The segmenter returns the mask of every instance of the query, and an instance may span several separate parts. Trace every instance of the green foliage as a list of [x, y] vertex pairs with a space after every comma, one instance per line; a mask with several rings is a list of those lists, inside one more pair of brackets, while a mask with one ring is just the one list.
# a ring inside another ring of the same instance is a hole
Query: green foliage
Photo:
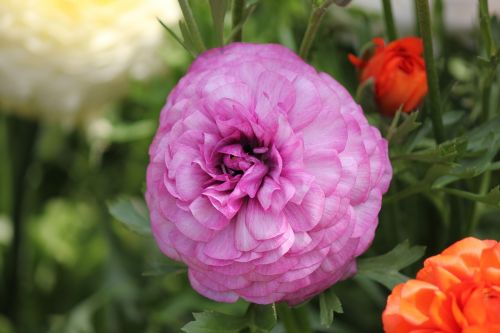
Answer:
[[336, 295], [332, 289], [329, 289], [324, 292], [320, 294], [319, 298], [320, 314], [320, 320], [322, 325], [326, 327], [330, 327], [333, 321], [335, 313], [343, 313], [343, 310], [341, 302], [337, 295]]
[[409, 278], [400, 273], [400, 271], [418, 260], [425, 254], [425, 247], [421, 246], [410, 246], [409, 241], [404, 241], [403, 243], [399, 244], [392, 250], [386, 254], [375, 257], [360, 259], [358, 261], [358, 275], [372, 279], [384, 285], [389, 289], [392, 289], [396, 284], [404, 282]]
[[142, 200], [135, 198], [122, 198], [107, 204], [111, 215], [119, 221], [130, 230], [144, 236], [151, 236], [151, 231], [148, 212], [146, 205]]
[[234, 316], [213, 312], [193, 313], [195, 320], [189, 323], [182, 328], [184, 332], [189, 333], [238, 333], [245, 329], [248, 329], [250, 333], [268, 333], [276, 324], [277, 317], [274, 304], [270, 305], [263, 305], [251, 304], [248, 309], [245, 315], [241, 316]]

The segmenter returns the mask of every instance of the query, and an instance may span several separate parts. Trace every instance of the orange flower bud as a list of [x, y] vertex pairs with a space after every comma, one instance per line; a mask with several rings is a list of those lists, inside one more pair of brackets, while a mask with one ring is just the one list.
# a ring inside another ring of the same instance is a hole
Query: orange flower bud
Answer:
[[500, 243], [492, 240], [484, 241], [470, 237], [457, 242], [438, 255], [429, 258], [424, 262], [424, 266], [418, 273], [416, 279], [410, 280], [395, 287], [388, 299], [386, 308], [382, 316], [385, 333], [417, 333], [430, 332], [457, 333], [500, 333]]
[[409, 112], [415, 109], [420, 104], [428, 89], [424, 61], [422, 57], [423, 47], [421, 39], [414, 37], [406, 37], [385, 45], [381, 38], [374, 38], [373, 41], [375, 47], [371, 56], [366, 59], [362, 59], [350, 54], [348, 60], [360, 70], [360, 80], [363, 84], [368, 78], [373, 78], [375, 82], [375, 98], [380, 111], [384, 114], [392, 117], [401, 106], [403, 112]]

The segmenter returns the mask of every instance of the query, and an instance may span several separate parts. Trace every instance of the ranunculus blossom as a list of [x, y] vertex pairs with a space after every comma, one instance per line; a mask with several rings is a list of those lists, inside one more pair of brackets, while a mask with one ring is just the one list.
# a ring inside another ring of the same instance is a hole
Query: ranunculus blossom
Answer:
[[373, 42], [375, 46], [371, 55], [366, 59], [360, 59], [351, 54], [349, 55], [349, 59], [359, 70], [361, 84], [371, 78], [374, 80], [375, 98], [380, 112], [392, 117], [401, 106], [403, 112], [410, 112], [419, 106], [428, 91], [424, 59], [422, 58], [423, 46], [421, 39], [414, 37], [406, 37], [385, 45], [381, 38], [374, 38]]
[[369, 125], [361, 109], [342, 86], [326, 74], [318, 72], [282, 45], [234, 43], [223, 48], [211, 50], [199, 56], [171, 93], [160, 116], [160, 125], [150, 149], [150, 163], [148, 167], [146, 199], [149, 207], [153, 233], [160, 248], [168, 257], [187, 263], [191, 285], [200, 293], [216, 301], [233, 302], [240, 297], [251, 302], [264, 304], [279, 301], [296, 304], [327, 288], [337, 281], [351, 276], [356, 270], [355, 258], [365, 251], [372, 241], [377, 224], [382, 194], [387, 190], [392, 174], [386, 143], [377, 129]]
[[456, 333], [500, 333], [500, 243], [492, 240], [481, 240], [470, 237], [457, 242], [438, 255], [428, 258], [416, 278], [395, 287], [388, 299], [387, 306], [383, 314], [384, 329], [386, 333], [408, 333], [433, 332]]
[[159, 72], [164, 65], [160, 55], [161, 48], [165, 46], [165, 32], [156, 19], [160, 18], [167, 24], [173, 24], [180, 16], [180, 10], [175, 0], [0, 0], [0, 111], [9, 111], [28, 116], [70, 125], [90, 121], [94, 116], [98, 116], [106, 104], [115, 100], [126, 93], [129, 79], [144, 80]]

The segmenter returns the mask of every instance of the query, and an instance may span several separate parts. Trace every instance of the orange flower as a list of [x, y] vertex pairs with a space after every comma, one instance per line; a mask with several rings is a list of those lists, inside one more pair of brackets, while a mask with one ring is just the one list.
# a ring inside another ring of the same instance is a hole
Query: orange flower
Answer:
[[361, 59], [351, 54], [349, 55], [349, 59], [360, 71], [360, 81], [363, 83], [370, 78], [374, 78], [375, 90], [375, 96], [378, 107], [382, 113], [389, 116], [393, 116], [402, 105], [402, 112], [409, 112], [413, 110], [420, 104], [428, 89], [424, 61], [422, 57], [423, 47], [421, 39], [414, 37], [406, 37], [385, 45], [381, 38], [374, 38], [373, 42], [375, 46], [373, 53], [368, 59]]
[[424, 263], [424, 267], [417, 273], [417, 278], [398, 285], [394, 289], [388, 299], [386, 308], [382, 316], [385, 333], [500, 333], [500, 242], [489, 240], [484, 241], [470, 237], [457, 242], [438, 255], [428, 258]]

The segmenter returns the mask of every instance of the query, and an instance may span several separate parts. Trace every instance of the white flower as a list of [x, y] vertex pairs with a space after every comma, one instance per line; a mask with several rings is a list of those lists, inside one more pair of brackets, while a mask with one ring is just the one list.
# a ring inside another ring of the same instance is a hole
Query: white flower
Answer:
[[60, 122], [70, 125], [91, 118], [102, 106], [125, 93], [129, 78], [144, 80], [162, 68], [162, 62], [159, 50], [165, 40], [165, 32], [158, 22], [157, 17], [168, 24], [176, 21], [181, 14], [175, 0], [0, 0], [0, 108]]

